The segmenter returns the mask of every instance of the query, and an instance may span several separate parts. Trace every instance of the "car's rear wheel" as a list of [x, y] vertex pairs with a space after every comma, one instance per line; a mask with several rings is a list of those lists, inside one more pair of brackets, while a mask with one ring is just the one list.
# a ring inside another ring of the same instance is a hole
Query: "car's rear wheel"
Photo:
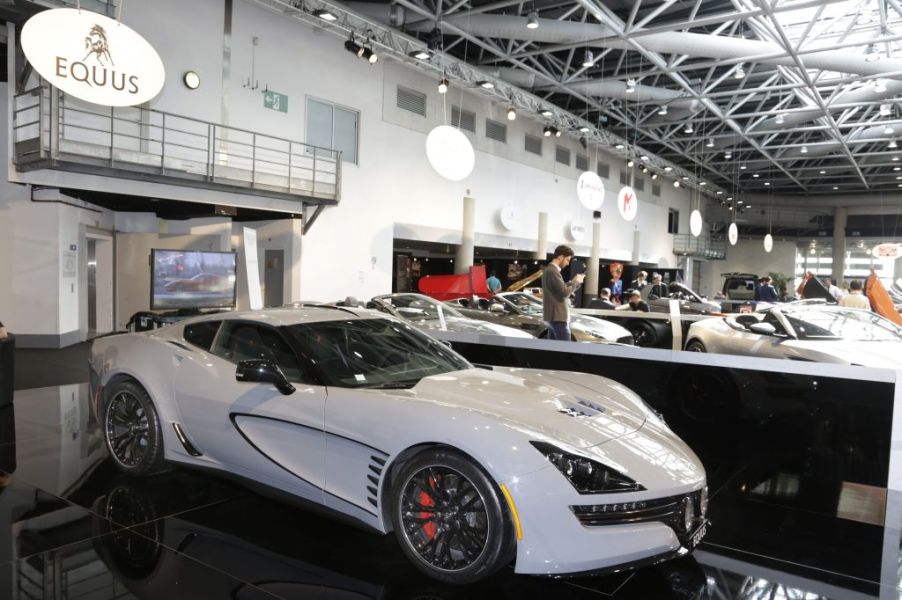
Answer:
[[481, 468], [464, 455], [447, 448], [421, 452], [406, 463], [394, 479], [391, 502], [395, 532], [403, 551], [418, 569], [435, 579], [452, 584], [467, 584], [486, 578], [510, 562], [515, 548], [513, 525], [498, 488]]
[[644, 321], [637, 321], [632, 323], [628, 323], [626, 327], [633, 336], [634, 345], [642, 347], [650, 347], [655, 345], [658, 341], [658, 337], [652, 325]]
[[163, 437], [157, 413], [147, 392], [134, 380], [123, 380], [113, 385], [106, 395], [108, 399], [103, 410], [103, 430], [106, 444], [115, 464], [121, 471], [134, 475], [147, 475], [160, 471], [164, 467], [163, 456]]
[[701, 341], [697, 340], [692, 340], [686, 344], [686, 351], [693, 352], [699, 352], [704, 353], [708, 351], [705, 346]]

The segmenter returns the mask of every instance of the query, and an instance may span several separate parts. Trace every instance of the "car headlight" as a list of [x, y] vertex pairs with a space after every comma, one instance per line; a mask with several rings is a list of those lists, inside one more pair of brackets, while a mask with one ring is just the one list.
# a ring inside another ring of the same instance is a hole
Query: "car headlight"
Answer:
[[702, 490], [700, 497], [700, 515], [703, 519], [707, 514], [708, 502], [708, 488], [706, 485]]
[[533, 441], [529, 442], [552, 463], [568, 480], [580, 494], [588, 494], [644, 491], [644, 487], [628, 477], [611, 468], [591, 459], [566, 452], [549, 443]]

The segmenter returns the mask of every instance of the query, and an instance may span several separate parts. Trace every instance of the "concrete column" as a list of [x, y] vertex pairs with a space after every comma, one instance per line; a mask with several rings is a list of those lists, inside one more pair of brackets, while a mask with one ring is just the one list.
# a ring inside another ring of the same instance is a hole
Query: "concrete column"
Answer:
[[633, 236], [633, 246], [632, 257], [630, 263], [632, 265], [639, 265], [640, 245], [640, 231], [635, 228]]
[[601, 218], [595, 218], [592, 224], [592, 243], [584, 289], [584, 293], [587, 298], [596, 298], [599, 292], [599, 268], [600, 254], [601, 232]]
[[464, 274], [468, 273], [469, 269], [473, 264], [475, 239], [474, 235], [475, 227], [475, 198], [467, 196], [463, 198], [463, 212], [462, 235], [461, 243], [456, 250], [455, 259], [455, 273], [460, 274]]
[[534, 255], [534, 259], [545, 261], [547, 256], [547, 218], [548, 216], [546, 212], [539, 212], [538, 219], [538, 227], [537, 248]]
[[836, 207], [834, 211], [834, 227], [833, 238], [832, 261], [832, 276], [836, 281], [837, 286], [842, 287], [843, 283], [845, 265], [844, 264], [846, 249], [846, 241], [845, 230], [847, 223], [848, 209], [845, 207]]

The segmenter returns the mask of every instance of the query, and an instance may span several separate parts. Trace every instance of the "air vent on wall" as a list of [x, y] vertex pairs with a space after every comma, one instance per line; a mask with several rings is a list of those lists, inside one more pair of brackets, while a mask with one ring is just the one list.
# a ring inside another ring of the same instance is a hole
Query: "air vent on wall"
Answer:
[[634, 182], [632, 186], [635, 191], [639, 192], [644, 191], [645, 187], [645, 182], [644, 178], [640, 177], [635, 177]]
[[657, 184], [652, 184], [652, 195], [658, 197], [662, 196], [661, 195], [661, 186]]
[[463, 110], [456, 106], [452, 106], [451, 122], [451, 126], [461, 129], [476, 133], [476, 125], [475, 127], [476, 116], [474, 112]]
[[610, 179], [610, 166], [604, 163], [598, 162], [596, 167], [596, 171], [599, 176], [606, 179]]
[[629, 179], [629, 175], [627, 171], [623, 170], [621, 170], [619, 174], [619, 180], [621, 185], [628, 185]]
[[490, 119], [486, 119], [485, 129], [486, 127], [486, 137], [506, 144], [506, 133], [507, 129], [505, 124]]
[[588, 157], [584, 155], [579, 155], [579, 153], [576, 157], [576, 169], [581, 170], [579, 171], [584, 171], [588, 170]]
[[556, 162], [569, 166], [571, 153], [569, 149], [558, 146], [556, 148]]
[[398, 108], [414, 113], [421, 116], [426, 116], [426, 95], [422, 93], [399, 86], [398, 85], [397, 90], [396, 104]]
[[525, 137], [525, 150], [528, 152], [539, 155], [542, 155], [542, 139], [538, 137], [535, 137], [527, 134]]

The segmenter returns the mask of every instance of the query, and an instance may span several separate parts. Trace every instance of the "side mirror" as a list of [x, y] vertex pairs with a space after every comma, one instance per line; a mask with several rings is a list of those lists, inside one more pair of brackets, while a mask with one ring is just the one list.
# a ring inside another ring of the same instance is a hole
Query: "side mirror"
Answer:
[[504, 306], [498, 303], [494, 303], [489, 306], [489, 311], [495, 313], [503, 313], [506, 311], [505, 310]]
[[775, 335], [776, 329], [772, 324], [768, 323], [754, 323], [748, 328], [751, 332], [763, 335]]
[[251, 359], [239, 361], [236, 371], [236, 380], [240, 382], [265, 383], [270, 383], [274, 385], [278, 391], [285, 395], [289, 395], [295, 392], [295, 388], [287, 379], [282, 371], [273, 361], [265, 359]]

